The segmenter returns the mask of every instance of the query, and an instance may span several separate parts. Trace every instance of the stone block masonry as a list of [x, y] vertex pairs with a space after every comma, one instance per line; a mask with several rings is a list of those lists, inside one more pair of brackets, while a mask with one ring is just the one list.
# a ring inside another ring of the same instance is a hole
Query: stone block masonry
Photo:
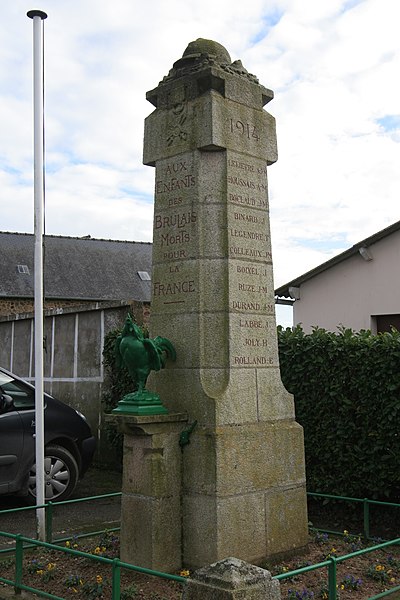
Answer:
[[157, 391], [170, 411], [189, 414], [189, 422], [198, 421], [189, 445], [184, 448], [182, 474], [183, 564], [196, 568], [231, 556], [254, 562], [304, 546], [307, 540], [306, 495], [302, 428], [295, 422], [293, 398], [283, 387], [280, 377], [274, 307], [274, 292], [269, 218], [267, 166], [277, 160], [275, 119], [262, 107], [274, 97], [239, 61], [232, 62], [227, 51], [219, 43], [200, 39], [191, 43], [158, 87], [146, 95], [156, 108], [145, 122], [144, 163], [155, 167], [155, 190], [151, 332], [171, 339], [177, 351], [177, 361], [149, 380], [149, 388]]

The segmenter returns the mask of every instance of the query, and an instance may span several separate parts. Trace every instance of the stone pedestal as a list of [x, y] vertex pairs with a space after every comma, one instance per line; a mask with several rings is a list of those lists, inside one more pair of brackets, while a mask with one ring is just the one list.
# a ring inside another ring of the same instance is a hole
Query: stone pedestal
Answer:
[[215, 42], [200, 39], [192, 43], [157, 88], [147, 93], [147, 98], [156, 108], [145, 122], [144, 163], [155, 167], [155, 204], [154, 215], [151, 334], [168, 337], [176, 347], [177, 361], [152, 377], [148, 387], [157, 391], [168, 410], [188, 412], [190, 421], [197, 420], [198, 424], [184, 453], [183, 476], [183, 561], [192, 569], [232, 555], [252, 563], [302, 547], [307, 543], [307, 524], [303, 432], [295, 421], [293, 397], [284, 389], [280, 377], [274, 305], [274, 292], [268, 202], [267, 167], [277, 160], [275, 119], [262, 107], [274, 97], [239, 61], [232, 62], [226, 49]]
[[182, 525], [181, 502], [181, 465], [182, 453], [179, 443], [180, 434], [186, 425], [187, 416], [183, 414], [146, 416], [116, 415], [109, 417], [124, 434], [124, 445], [121, 518], [121, 560], [140, 566], [165, 572], [172, 572], [181, 568], [181, 531]]
[[279, 582], [271, 578], [271, 574], [265, 570], [235, 558], [229, 558], [196, 571], [188, 582], [183, 594], [183, 600], [280, 600], [281, 598]]

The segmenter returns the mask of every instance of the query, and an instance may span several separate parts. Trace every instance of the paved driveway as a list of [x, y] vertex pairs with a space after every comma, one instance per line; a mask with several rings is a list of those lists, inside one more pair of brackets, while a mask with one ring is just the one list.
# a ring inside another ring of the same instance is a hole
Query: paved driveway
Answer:
[[[79, 534], [87, 531], [100, 530], [118, 526], [120, 519], [120, 497], [77, 503], [63, 506], [54, 505], [53, 522], [53, 538], [62, 537], [72, 534]], [[72, 499], [75, 499], [121, 491], [121, 474], [92, 468], [87, 473], [83, 479], [78, 485]], [[36, 510], [31, 510], [18, 513], [0, 515], [0, 531], [16, 534], [20, 533], [29, 537], [36, 537]], [[16, 497], [0, 496], [0, 511], [20, 507], [27, 505], [26, 500]], [[0, 537], [0, 548], [4, 548], [6, 544], [5, 539]]]

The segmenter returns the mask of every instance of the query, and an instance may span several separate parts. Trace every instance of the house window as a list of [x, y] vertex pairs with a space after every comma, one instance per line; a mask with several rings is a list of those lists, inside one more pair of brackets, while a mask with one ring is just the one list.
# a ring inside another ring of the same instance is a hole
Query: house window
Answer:
[[27, 274], [29, 275], [30, 273], [29, 269], [27, 265], [17, 265], [17, 269], [18, 273], [23, 274]]
[[400, 314], [393, 314], [389, 315], [375, 315], [376, 325], [376, 333], [390, 332], [392, 327], [393, 327], [400, 331]]
[[149, 281], [152, 279], [147, 271], [139, 271], [137, 272], [139, 276], [142, 281]]

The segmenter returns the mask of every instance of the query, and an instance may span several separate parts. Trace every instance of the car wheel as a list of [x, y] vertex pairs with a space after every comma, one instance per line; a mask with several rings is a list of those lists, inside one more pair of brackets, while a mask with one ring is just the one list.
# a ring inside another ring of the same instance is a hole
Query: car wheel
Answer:
[[[79, 471], [76, 461], [72, 454], [66, 449], [58, 445], [49, 445], [44, 449], [45, 487], [45, 501], [60, 501], [68, 499], [73, 492], [78, 481]], [[28, 491], [30, 496], [36, 499], [36, 465], [34, 464], [29, 472]]]

